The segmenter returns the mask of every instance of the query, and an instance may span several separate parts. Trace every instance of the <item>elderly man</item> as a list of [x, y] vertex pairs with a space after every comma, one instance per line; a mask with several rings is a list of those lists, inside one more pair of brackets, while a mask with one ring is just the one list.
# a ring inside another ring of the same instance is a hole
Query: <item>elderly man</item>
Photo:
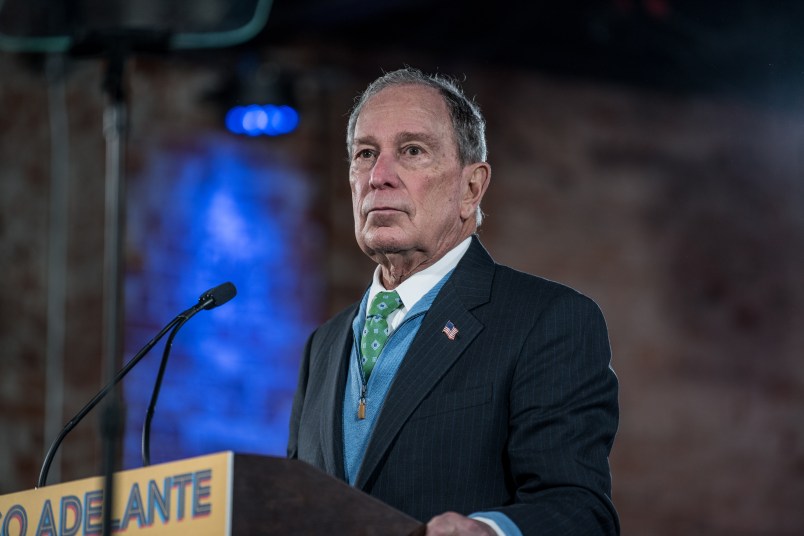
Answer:
[[369, 86], [353, 108], [347, 134], [355, 235], [361, 250], [378, 264], [370, 286], [361, 300], [316, 329], [306, 346], [291, 418], [288, 455], [308, 462], [422, 521], [428, 521], [427, 534], [618, 534], [620, 525], [610, 498], [611, 484], [608, 459], [618, 424], [617, 379], [610, 366], [610, 348], [604, 318], [595, 303], [570, 288], [496, 264], [475, 235], [482, 216], [480, 202], [489, 184], [491, 169], [486, 161], [485, 124], [480, 112], [452, 80], [404, 68], [384, 75]]

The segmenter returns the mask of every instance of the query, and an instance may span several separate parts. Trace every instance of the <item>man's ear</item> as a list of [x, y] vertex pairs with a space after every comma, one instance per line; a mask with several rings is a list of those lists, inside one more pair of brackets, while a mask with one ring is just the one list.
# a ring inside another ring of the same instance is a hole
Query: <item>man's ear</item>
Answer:
[[461, 207], [461, 216], [464, 220], [475, 217], [476, 208], [480, 203], [489, 185], [491, 174], [491, 169], [489, 164], [485, 162], [479, 162], [465, 166], [463, 174], [465, 187]]

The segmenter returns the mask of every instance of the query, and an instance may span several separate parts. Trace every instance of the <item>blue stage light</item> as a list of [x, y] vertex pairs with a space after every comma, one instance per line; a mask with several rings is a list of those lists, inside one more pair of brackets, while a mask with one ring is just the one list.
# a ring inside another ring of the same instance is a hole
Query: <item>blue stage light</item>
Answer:
[[[177, 336], [162, 388], [151, 437], [152, 461], [161, 462], [227, 450], [278, 456], [285, 455], [288, 437], [288, 423], [298, 376], [298, 359], [317, 321], [315, 312], [323, 309], [321, 293], [304, 291], [311, 281], [322, 280], [321, 256], [308, 257], [298, 250], [297, 237], [319, 240], [325, 234], [311, 218], [300, 218], [297, 210], [278, 210], [274, 207], [301, 207], [309, 205], [309, 179], [298, 167], [281, 163], [282, 146], [262, 147], [259, 158], [238, 140], [198, 136], [190, 151], [167, 148], [157, 154], [160, 167], [146, 168], [130, 188], [132, 207], [130, 223], [133, 250], [138, 252], [138, 264], [126, 273], [126, 355], [131, 356], [167, 320], [164, 316], [186, 305], [203, 289], [229, 279], [240, 289], [235, 299], [186, 325]], [[125, 382], [125, 423], [124, 468], [140, 467], [141, 427], [159, 362], [160, 347], [133, 369]], [[170, 181], [162, 180], [164, 168], [172, 171]], [[168, 211], [159, 199], [171, 199]]]
[[247, 106], [235, 106], [227, 112], [225, 120], [226, 128], [234, 134], [253, 136], [265, 135], [272, 136], [287, 134], [295, 130], [299, 123], [299, 113], [289, 105], [276, 106], [271, 104], [261, 105], [252, 104]]
[[262, 133], [269, 136], [275, 136], [282, 133], [275, 128], [276, 118], [278, 115], [278, 107], [271, 104], [266, 104], [262, 108], [268, 119]]
[[251, 136], [256, 136], [261, 134], [268, 120], [267, 116], [261, 106], [255, 105], [249, 105], [246, 108], [242, 121], [242, 126], [245, 134]]
[[271, 121], [271, 126], [280, 134], [290, 133], [298, 126], [299, 120], [298, 112], [291, 107], [286, 105], [283, 105], [278, 107]]
[[227, 129], [234, 134], [244, 134], [243, 125], [243, 118], [245, 114], [245, 108], [242, 106], [235, 106], [228, 111], [226, 115], [225, 122]]

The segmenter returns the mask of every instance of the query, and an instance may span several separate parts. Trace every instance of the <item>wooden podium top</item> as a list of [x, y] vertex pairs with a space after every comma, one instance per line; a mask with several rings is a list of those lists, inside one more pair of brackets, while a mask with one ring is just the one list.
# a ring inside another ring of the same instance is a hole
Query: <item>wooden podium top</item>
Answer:
[[[115, 473], [112, 531], [151, 535], [212, 535], [293, 534], [401, 535], [424, 534], [424, 526], [418, 521], [301, 461], [281, 458], [225, 452]], [[3, 536], [52, 535], [92, 535], [101, 533], [103, 496], [103, 477], [96, 477], [0, 496], [0, 532]]]

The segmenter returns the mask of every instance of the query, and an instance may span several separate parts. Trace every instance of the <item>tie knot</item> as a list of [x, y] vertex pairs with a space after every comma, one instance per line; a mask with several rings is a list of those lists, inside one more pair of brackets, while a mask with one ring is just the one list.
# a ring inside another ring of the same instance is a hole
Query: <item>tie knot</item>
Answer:
[[368, 311], [368, 315], [373, 316], [381, 316], [382, 318], [386, 318], [394, 311], [401, 307], [402, 303], [401, 299], [396, 291], [381, 291], [373, 299]]

